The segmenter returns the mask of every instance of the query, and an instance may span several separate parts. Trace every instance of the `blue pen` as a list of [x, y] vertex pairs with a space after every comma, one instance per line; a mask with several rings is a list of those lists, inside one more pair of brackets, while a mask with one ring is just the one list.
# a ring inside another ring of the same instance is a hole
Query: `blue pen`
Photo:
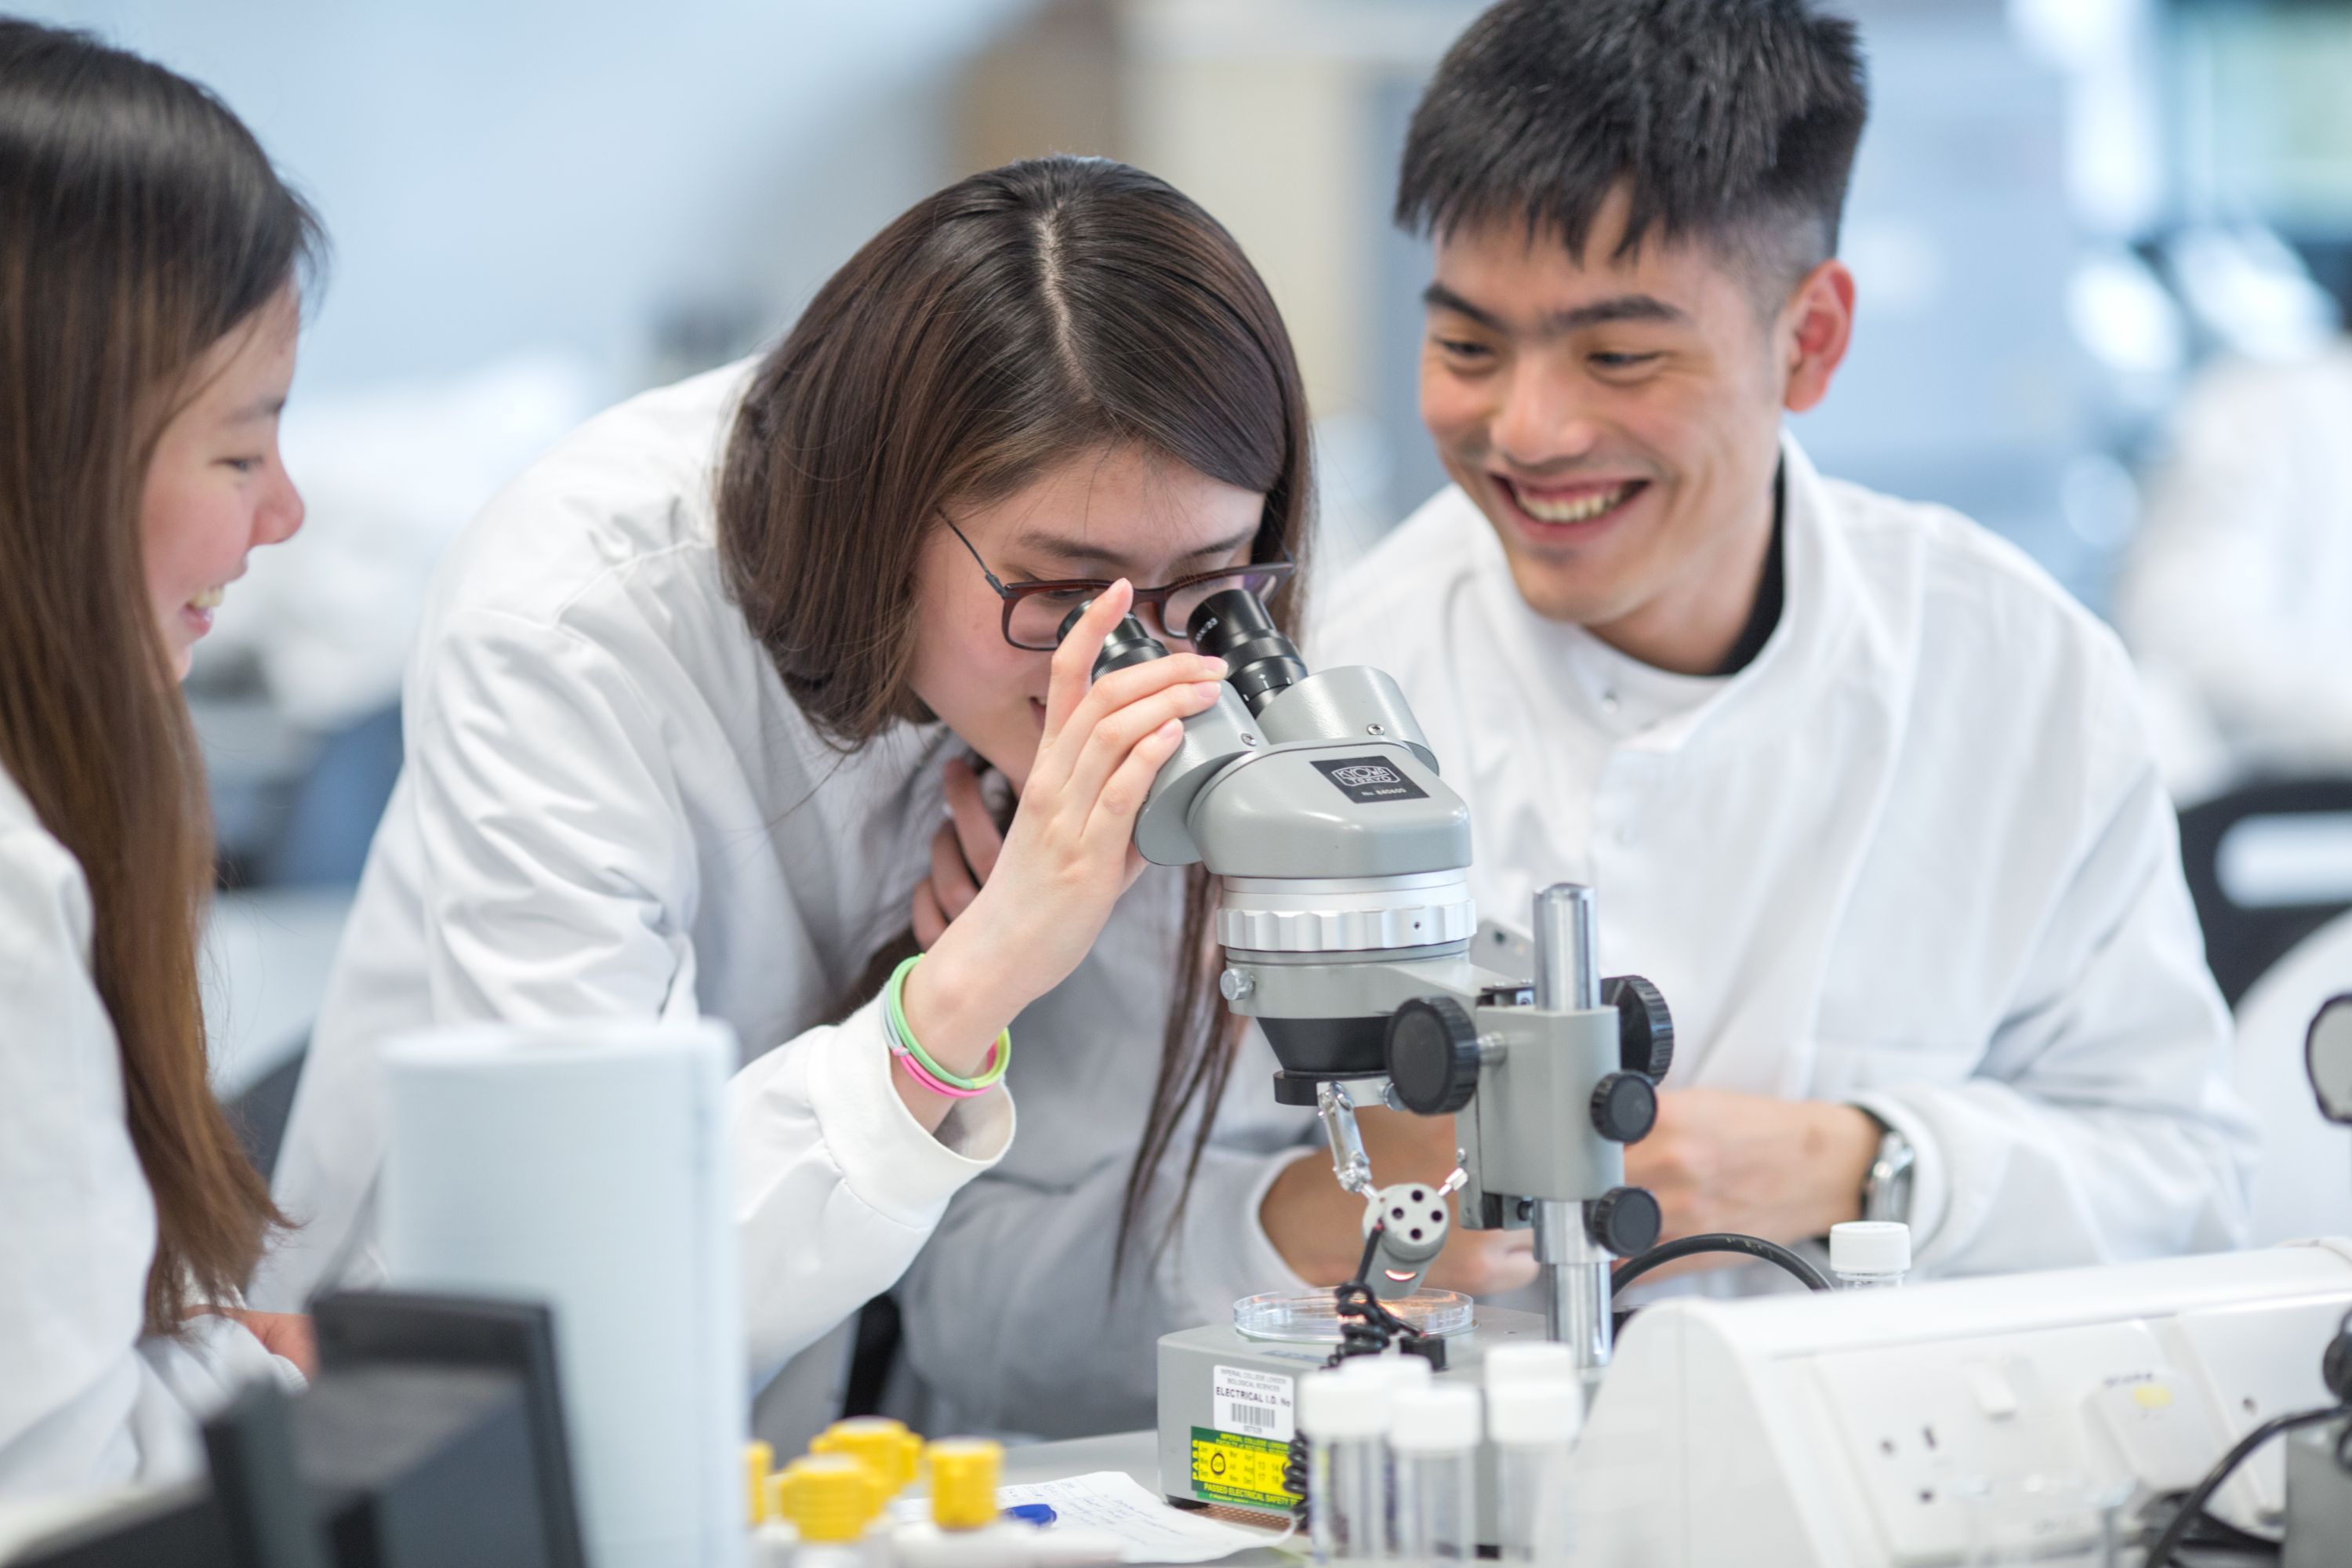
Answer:
[[1004, 1518], [1023, 1521], [1041, 1528], [1054, 1524], [1058, 1517], [1055, 1510], [1049, 1505], [1042, 1503], [1034, 1503], [1005, 1508], [1002, 1512]]

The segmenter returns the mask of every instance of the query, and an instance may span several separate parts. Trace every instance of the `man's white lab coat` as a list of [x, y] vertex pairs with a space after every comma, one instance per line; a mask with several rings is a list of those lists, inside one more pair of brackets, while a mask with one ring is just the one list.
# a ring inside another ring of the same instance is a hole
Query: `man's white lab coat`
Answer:
[[1377, 663], [1401, 679], [1452, 784], [1472, 805], [1480, 912], [1524, 925], [1532, 891], [1564, 879], [1597, 887], [1603, 971], [1643, 973], [1660, 984], [1676, 1018], [1678, 1050], [1667, 1084], [1855, 1102], [1906, 1134], [1919, 1159], [1912, 1221], [1922, 1273], [2026, 1269], [2230, 1247], [2242, 1236], [2253, 1130], [2227, 1086], [2228, 1019], [2209, 973], [2178, 861], [2174, 818], [2144, 735], [2134, 680], [2119, 642], [2015, 550], [1958, 515], [1821, 479], [1791, 439], [1784, 444], [1785, 608], [1760, 655], [1730, 678], [1681, 678], [1637, 663], [1576, 626], [1543, 620], [1517, 595], [1492, 528], [1458, 489], [1442, 491], [1328, 593], [1314, 664]]

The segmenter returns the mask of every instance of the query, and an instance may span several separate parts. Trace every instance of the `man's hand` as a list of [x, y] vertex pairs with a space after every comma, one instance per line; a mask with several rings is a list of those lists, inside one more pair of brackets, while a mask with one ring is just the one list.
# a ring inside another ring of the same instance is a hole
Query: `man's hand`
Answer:
[[1860, 1217], [1860, 1191], [1882, 1137], [1877, 1122], [1853, 1106], [1822, 1101], [1792, 1100], [1713, 1089], [1660, 1090], [1658, 1121], [1646, 1138], [1626, 1149], [1627, 1183], [1651, 1190], [1663, 1209], [1662, 1241], [1710, 1231], [1749, 1234], [1784, 1244], [1823, 1235], [1835, 1224]]
[[[1295, 1273], [1317, 1286], [1339, 1284], [1351, 1277], [1362, 1253], [1365, 1199], [1339, 1186], [1327, 1149], [1319, 1147], [1303, 1153], [1276, 1176], [1261, 1205], [1260, 1218], [1269, 1238]], [[1423, 1118], [1375, 1106], [1355, 1113], [1376, 1183], [1384, 1185], [1418, 1179], [1436, 1187], [1455, 1168], [1457, 1147], [1453, 1118]], [[1458, 1223], [1425, 1278], [1426, 1287], [1481, 1295], [1517, 1288], [1533, 1280], [1532, 1233], [1461, 1228]]]

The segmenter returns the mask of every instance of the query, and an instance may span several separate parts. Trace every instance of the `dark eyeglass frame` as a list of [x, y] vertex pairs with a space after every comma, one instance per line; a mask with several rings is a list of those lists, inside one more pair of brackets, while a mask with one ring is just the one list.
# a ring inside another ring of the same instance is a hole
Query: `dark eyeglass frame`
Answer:
[[[1008, 645], [1028, 651], [1052, 651], [1056, 645], [1022, 642], [1012, 634], [1011, 621], [1021, 600], [1044, 594], [1085, 591], [1091, 596], [1112, 586], [1111, 580], [1084, 579], [1016, 582], [1009, 584], [999, 579], [961, 529], [942, 514], [941, 519], [965, 547], [1003, 604], [1001, 632]], [[1130, 612], [1149, 607], [1166, 633], [1181, 637], [1183, 629], [1166, 626], [1165, 606], [1171, 597], [1208, 580], [1247, 573], [1269, 574], [1276, 584], [1286, 581], [1297, 571], [1297, 563], [1286, 554], [1274, 562], [1253, 562], [1192, 574], [1158, 587], [1136, 589]]]

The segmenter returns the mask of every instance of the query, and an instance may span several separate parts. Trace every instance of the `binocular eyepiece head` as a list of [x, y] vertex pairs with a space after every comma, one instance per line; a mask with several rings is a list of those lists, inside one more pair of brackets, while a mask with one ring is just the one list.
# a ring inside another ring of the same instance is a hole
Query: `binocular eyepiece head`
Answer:
[[[1248, 589], [1236, 587], [1223, 591], [1201, 603], [1182, 631], [1199, 653], [1225, 660], [1230, 679], [1255, 716], [1273, 697], [1307, 674], [1307, 668], [1293, 642], [1279, 630], [1263, 602]], [[1167, 655], [1167, 648], [1132, 615], [1123, 618], [1108, 637], [1092, 669], [1095, 677]], [[1055, 641], [1066, 639], [1092, 601], [1074, 608], [1059, 626]]]

